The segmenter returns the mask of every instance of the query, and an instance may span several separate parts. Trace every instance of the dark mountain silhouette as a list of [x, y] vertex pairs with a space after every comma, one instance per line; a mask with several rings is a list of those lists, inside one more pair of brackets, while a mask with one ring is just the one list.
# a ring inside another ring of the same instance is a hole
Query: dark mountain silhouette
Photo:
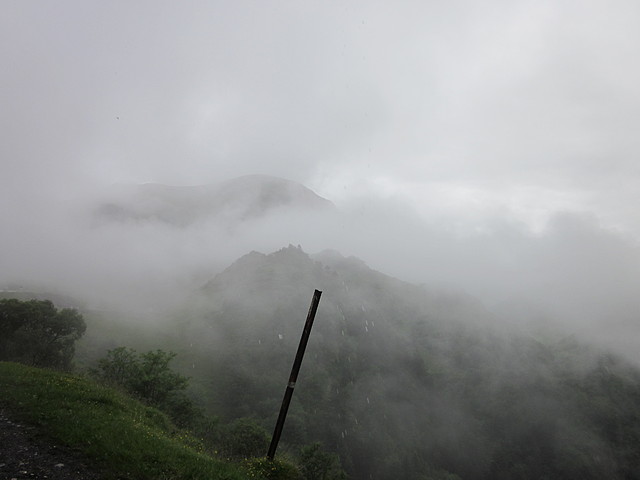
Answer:
[[283, 436], [285, 444], [297, 445], [319, 441], [339, 454], [352, 479], [389, 479], [640, 478], [640, 371], [622, 360], [551, 331], [516, 333], [499, 327], [479, 301], [462, 293], [433, 291], [397, 280], [367, 267], [361, 260], [327, 251], [311, 257], [298, 247], [291, 246], [269, 255], [256, 252], [243, 256], [205, 285], [178, 329], [190, 355], [197, 358], [190, 371], [194, 379], [212, 386], [205, 395], [210, 408], [227, 419], [249, 416], [260, 419], [266, 428], [272, 428], [314, 288], [324, 291]]

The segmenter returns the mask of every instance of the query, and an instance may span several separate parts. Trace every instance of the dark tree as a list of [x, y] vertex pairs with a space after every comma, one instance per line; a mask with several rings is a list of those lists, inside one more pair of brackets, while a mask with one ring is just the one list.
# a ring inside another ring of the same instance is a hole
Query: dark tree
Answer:
[[75, 343], [84, 333], [86, 329], [86, 324], [81, 314], [76, 309], [67, 309], [57, 310], [50, 300], [36, 300], [22, 301], [15, 299], [2, 299], [0, 303], [0, 360], [13, 361], [35, 366], [69, 369], [75, 352]]

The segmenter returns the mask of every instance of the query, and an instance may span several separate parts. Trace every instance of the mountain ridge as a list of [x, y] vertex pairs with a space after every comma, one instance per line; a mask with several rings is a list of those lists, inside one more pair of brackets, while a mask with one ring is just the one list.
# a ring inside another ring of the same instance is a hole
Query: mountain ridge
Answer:
[[93, 209], [92, 215], [97, 222], [158, 222], [180, 227], [185, 227], [198, 222], [213, 219], [229, 222], [241, 222], [260, 218], [274, 211], [285, 209], [313, 212], [332, 211], [336, 209], [334, 204], [300, 183], [279, 177], [255, 174], [242, 176], [212, 184], [188, 186], [176, 186], [153, 183], [137, 185], [119, 185], [106, 194]]
[[424, 480], [504, 480], [518, 478], [639, 480], [640, 408], [640, 370], [622, 359], [555, 332], [515, 332], [491, 320], [492, 314], [477, 300], [461, 293], [441, 292], [404, 282], [369, 268], [364, 261], [329, 250], [310, 256], [301, 247], [291, 245], [271, 253], [249, 252], [201, 285], [184, 307], [173, 313], [162, 328], [133, 336], [129, 321], [115, 344], [112, 325], [90, 338], [83, 348], [94, 351], [98, 342], [149, 349], [158, 347], [178, 352], [176, 361], [184, 374], [192, 378], [193, 392], [202, 407], [226, 422], [250, 416], [268, 430], [273, 428], [314, 287], [324, 290], [282, 438], [283, 450], [319, 441], [339, 457], [353, 480], [406, 478]]
[[[221, 381], [211, 403], [224, 418], [251, 415], [272, 427], [313, 288], [324, 290], [283, 438], [284, 443], [302, 443], [319, 440], [339, 453], [344, 467], [355, 479], [436, 478], [480, 480], [522, 478], [639, 478], [631, 438], [640, 438], [640, 370], [621, 359], [578, 342], [570, 337], [510, 331], [491, 321], [492, 314], [475, 298], [450, 292], [440, 293], [401, 281], [369, 268], [364, 262], [329, 251], [310, 256], [299, 247], [293, 245], [269, 254], [253, 252], [240, 258], [204, 286], [202, 310], [182, 331], [196, 352], [216, 352], [214, 364], [201, 366], [204, 378]], [[231, 401], [227, 395], [230, 390], [239, 394]]]

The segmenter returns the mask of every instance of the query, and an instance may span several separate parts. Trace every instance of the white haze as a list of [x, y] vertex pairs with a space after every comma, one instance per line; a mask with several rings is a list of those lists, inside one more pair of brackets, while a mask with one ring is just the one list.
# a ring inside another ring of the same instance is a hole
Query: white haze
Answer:
[[[362, 258], [373, 268], [428, 287], [466, 290], [514, 321], [514, 315], [533, 316], [603, 341], [631, 355], [640, 348], [640, 273], [638, 193], [640, 189], [640, 54], [639, 5], [632, 1], [493, 1], [483, 2], [188, 2], [3, 2], [0, 18], [0, 58], [5, 68], [0, 83], [0, 163], [0, 282], [58, 290], [82, 297], [97, 305], [152, 309], [173, 304], [239, 256], [253, 250], [268, 252], [293, 243], [312, 253], [329, 247]], [[99, 192], [116, 182], [197, 185], [253, 173], [265, 173], [299, 181], [338, 205], [341, 215], [276, 214], [229, 229], [206, 221], [181, 229], [157, 223], [94, 225], [87, 213]]]

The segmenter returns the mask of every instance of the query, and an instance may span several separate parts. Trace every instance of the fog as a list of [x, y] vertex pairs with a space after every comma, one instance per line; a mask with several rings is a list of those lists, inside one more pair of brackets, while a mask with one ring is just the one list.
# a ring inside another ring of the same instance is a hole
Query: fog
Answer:
[[[7, 288], [44, 289], [76, 296], [96, 307], [151, 311], [175, 305], [234, 260], [252, 250], [270, 252], [292, 243], [311, 253], [330, 248], [359, 257], [374, 269], [426, 287], [470, 292], [509, 322], [541, 321], [603, 342], [631, 356], [637, 350], [640, 272], [638, 194], [640, 190], [638, 127], [640, 119], [638, 4], [629, 1], [577, 2], [548, 1], [420, 3], [330, 2], [316, 5], [240, 2], [195, 2], [185, 5], [152, 2], [93, 4], [82, 2], [4, 2], [0, 26], [0, 57], [3, 63], [0, 159], [0, 282]], [[118, 182], [200, 186], [256, 172], [298, 181], [336, 204], [336, 213], [277, 209], [261, 217], [229, 224], [210, 217], [182, 227], [154, 221], [96, 223], [92, 209]]]

